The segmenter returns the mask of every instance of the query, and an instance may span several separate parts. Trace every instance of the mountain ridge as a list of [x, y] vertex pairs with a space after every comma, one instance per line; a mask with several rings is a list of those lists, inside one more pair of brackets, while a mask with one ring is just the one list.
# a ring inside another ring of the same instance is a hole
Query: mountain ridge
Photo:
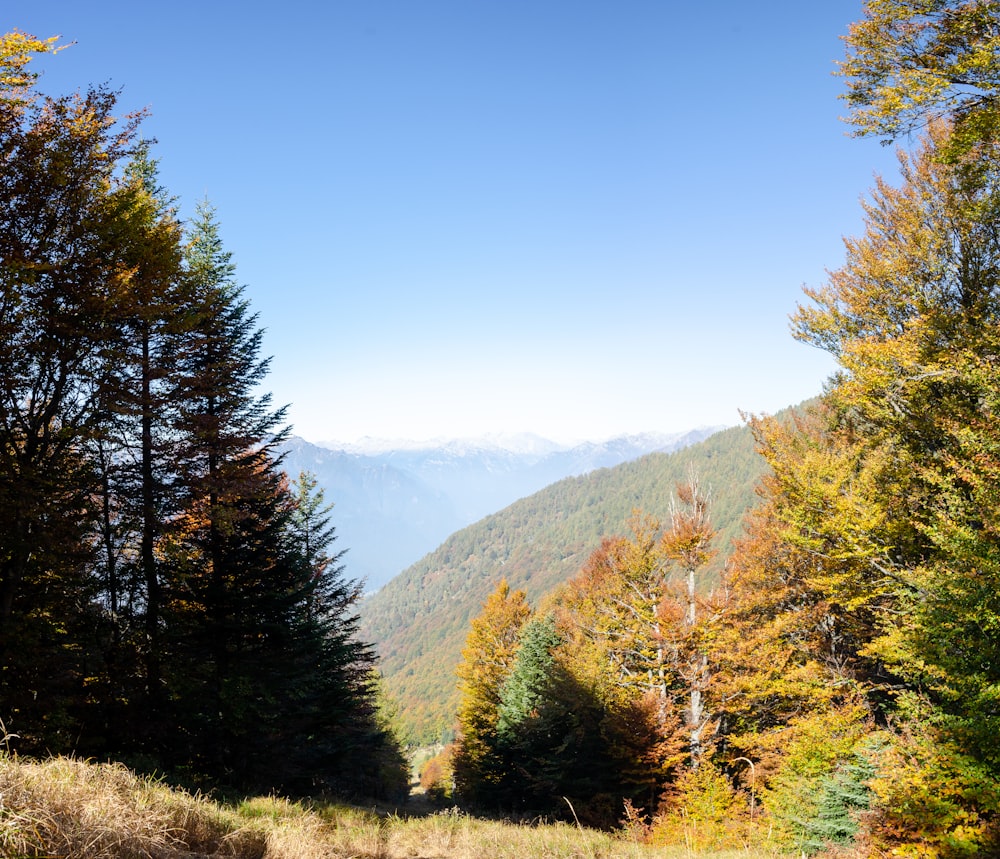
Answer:
[[377, 590], [396, 575], [438, 547], [451, 534], [558, 480], [633, 459], [655, 450], [669, 450], [698, 441], [719, 428], [704, 427], [680, 433], [643, 433], [566, 446], [533, 434], [511, 434], [433, 442], [404, 442], [375, 454], [381, 442], [340, 449], [320, 446], [293, 435], [285, 442], [283, 466], [293, 479], [301, 471], [313, 472], [329, 503], [335, 504], [332, 519], [338, 535], [337, 548], [348, 550], [344, 560], [349, 577], [364, 581], [367, 591]]

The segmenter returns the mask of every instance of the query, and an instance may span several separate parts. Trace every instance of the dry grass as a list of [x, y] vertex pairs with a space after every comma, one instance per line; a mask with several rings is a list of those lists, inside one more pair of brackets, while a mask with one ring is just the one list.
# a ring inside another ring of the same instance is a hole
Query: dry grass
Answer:
[[38, 763], [0, 756], [0, 855], [6, 859], [45, 859], [203, 859], [207, 857], [238, 859], [773, 859], [774, 854], [747, 850], [697, 854], [684, 848], [651, 848], [607, 834], [564, 825], [526, 826], [479, 820], [454, 811], [419, 817], [382, 816], [362, 810], [338, 806], [308, 807], [278, 798], [255, 798], [232, 808], [168, 788], [152, 780], [139, 778], [121, 765], [95, 765], [60, 757]]

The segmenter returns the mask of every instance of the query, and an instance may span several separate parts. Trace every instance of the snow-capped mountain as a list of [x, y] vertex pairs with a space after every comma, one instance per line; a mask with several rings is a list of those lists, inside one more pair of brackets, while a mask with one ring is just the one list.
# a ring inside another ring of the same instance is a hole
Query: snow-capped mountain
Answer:
[[497, 433], [475, 438], [440, 438], [420, 441], [366, 437], [354, 442], [324, 441], [318, 442], [317, 446], [364, 456], [373, 456], [402, 451], [448, 451], [457, 455], [471, 455], [483, 450], [503, 451], [514, 454], [543, 456], [558, 450], [568, 449], [569, 445], [561, 445], [533, 433]]
[[669, 452], [701, 440], [721, 428], [716, 427], [671, 434], [648, 433], [565, 446], [532, 434], [494, 435], [476, 439], [446, 439], [420, 442], [370, 439], [343, 445], [315, 445], [293, 436], [286, 445], [284, 467], [293, 479], [302, 470], [313, 472], [328, 501], [336, 504], [331, 518], [339, 537], [335, 548], [350, 550], [344, 559], [349, 577], [366, 580], [366, 588], [372, 591], [437, 547], [454, 532], [558, 480], [626, 462], [655, 451]]

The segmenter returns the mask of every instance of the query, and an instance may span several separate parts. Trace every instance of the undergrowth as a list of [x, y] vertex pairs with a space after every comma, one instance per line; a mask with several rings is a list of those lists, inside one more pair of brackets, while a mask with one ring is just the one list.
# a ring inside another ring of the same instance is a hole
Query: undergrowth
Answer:
[[386, 814], [348, 806], [297, 803], [276, 797], [259, 797], [225, 805], [169, 787], [153, 779], [139, 777], [120, 764], [94, 764], [61, 757], [39, 762], [4, 756], [0, 757], [0, 856], [16, 859], [49, 859], [56, 856], [77, 859], [306, 859], [592, 859], [770, 859], [775, 854], [746, 850], [699, 854], [686, 848], [652, 848], [624, 837], [563, 824], [529, 826], [477, 819], [454, 810], [419, 817], [398, 813]]

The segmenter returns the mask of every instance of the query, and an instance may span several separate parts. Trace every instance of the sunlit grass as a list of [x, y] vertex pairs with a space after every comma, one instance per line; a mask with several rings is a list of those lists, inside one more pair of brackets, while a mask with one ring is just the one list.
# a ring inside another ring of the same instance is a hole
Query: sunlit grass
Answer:
[[778, 854], [749, 850], [700, 853], [681, 847], [652, 848], [617, 835], [561, 824], [531, 826], [477, 819], [454, 810], [423, 816], [387, 815], [348, 806], [302, 804], [275, 797], [252, 798], [235, 805], [225, 805], [169, 788], [154, 780], [137, 776], [119, 764], [90, 764], [61, 757], [36, 763], [3, 756], [0, 760], [0, 857], [73, 857], [79, 859], [202, 859], [213, 856], [234, 859], [515, 859], [772, 859]]

